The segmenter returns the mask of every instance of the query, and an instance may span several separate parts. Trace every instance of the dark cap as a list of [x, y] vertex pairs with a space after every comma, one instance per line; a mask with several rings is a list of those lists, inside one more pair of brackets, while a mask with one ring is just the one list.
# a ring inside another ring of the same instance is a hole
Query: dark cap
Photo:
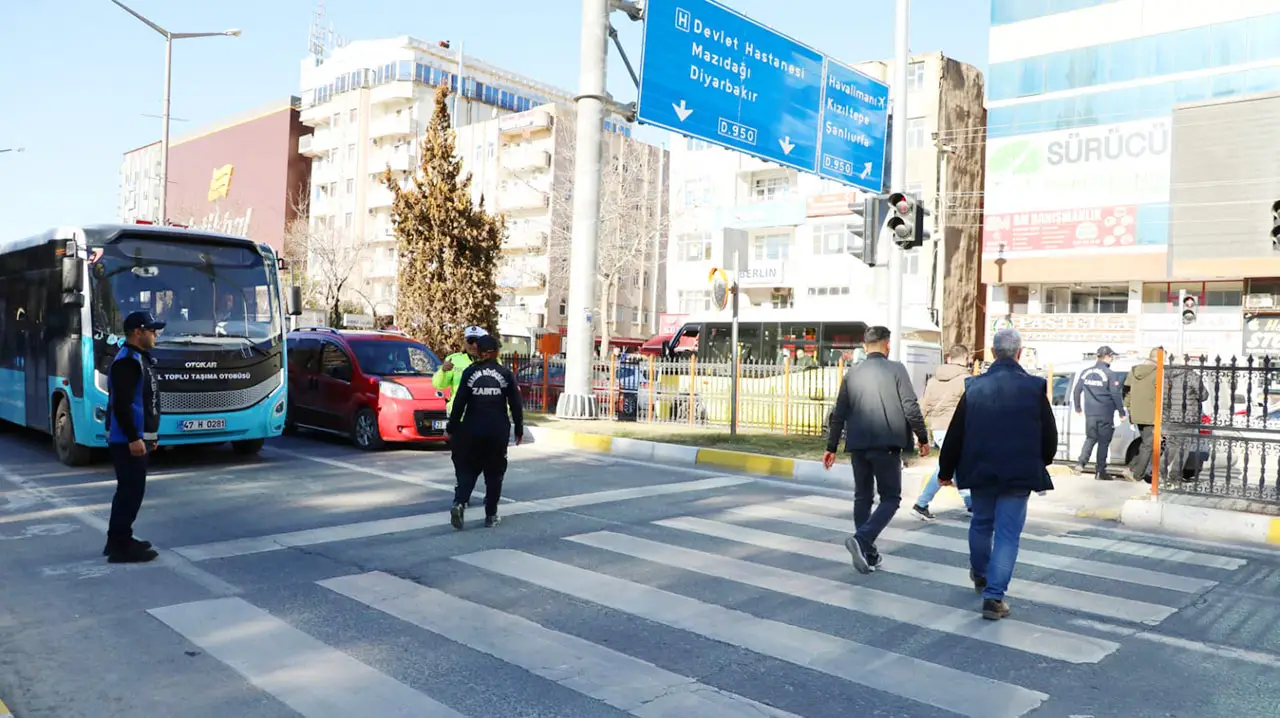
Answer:
[[155, 330], [163, 329], [167, 323], [158, 320], [147, 310], [131, 312], [125, 319], [123, 325], [124, 334], [128, 334], [138, 329]]
[[498, 340], [491, 335], [486, 334], [475, 339], [477, 349], [482, 352], [497, 352], [500, 346]]
[[1100, 358], [1107, 356], [1115, 356], [1114, 350], [1110, 346], [1104, 345], [1099, 347], [1095, 355]]

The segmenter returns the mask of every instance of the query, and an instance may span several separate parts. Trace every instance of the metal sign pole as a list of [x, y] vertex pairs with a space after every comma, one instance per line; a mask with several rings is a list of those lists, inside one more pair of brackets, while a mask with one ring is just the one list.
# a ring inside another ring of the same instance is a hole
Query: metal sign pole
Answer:
[[1177, 325], [1177, 356], [1180, 357], [1184, 356], [1184, 333], [1185, 323], [1183, 320], [1182, 313], [1186, 295], [1186, 290], [1182, 288], [1179, 292], [1179, 297], [1176, 309]]
[[730, 436], [736, 436], [738, 428], [739, 372], [740, 353], [739, 344], [739, 289], [740, 271], [735, 260], [733, 279], [730, 289], [732, 309], [731, 330], [731, 341], [730, 398], [731, 402], [730, 413]]

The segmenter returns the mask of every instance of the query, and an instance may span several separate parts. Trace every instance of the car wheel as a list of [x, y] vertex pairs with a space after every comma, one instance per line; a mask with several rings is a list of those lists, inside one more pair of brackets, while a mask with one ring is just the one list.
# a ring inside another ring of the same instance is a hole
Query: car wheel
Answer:
[[53, 438], [55, 451], [60, 462], [68, 466], [83, 466], [89, 464], [91, 460], [91, 450], [87, 447], [76, 443], [73, 420], [69, 408], [69, 403], [66, 399], [59, 401], [55, 415]]
[[356, 415], [353, 422], [352, 438], [357, 447], [363, 450], [370, 451], [382, 449], [385, 445], [380, 433], [377, 416], [370, 408], [362, 408]]

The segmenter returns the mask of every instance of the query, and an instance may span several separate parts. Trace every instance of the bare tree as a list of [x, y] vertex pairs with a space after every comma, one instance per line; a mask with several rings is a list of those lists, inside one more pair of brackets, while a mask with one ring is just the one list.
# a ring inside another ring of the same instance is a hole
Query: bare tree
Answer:
[[333, 216], [311, 217], [303, 200], [303, 205], [297, 208], [296, 217], [287, 228], [284, 244], [284, 256], [300, 269], [306, 280], [302, 285], [304, 289], [304, 304], [324, 309], [328, 316], [329, 326], [341, 326], [344, 299], [349, 299], [358, 274], [358, 270], [369, 243], [348, 230], [335, 227]]
[[[665, 194], [659, 171], [662, 149], [616, 134], [606, 134], [602, 172], [600, 219], [597, 258], [595, 315], [602, 357], [609, 354], [611, 337], [615, 335], [619, 311], [632, 312], [644, 306], [648, 293], [642, 280], [653, 263], [654, 253], [665, 254], [659, 244], [668, 223], [666, 213], [658, 211]], [[572, 221], [553, 221], [548, 234], [551, 275], [567, 286], [572, 242]], [[572, 204], [574, 133], [570, 131], [556, 136], [556, 200]], [[571, 220], [571, 211], [557, 216]], [[649, 281], [657, 282], [657, 276], [650, 276]], [[568, 126], [572, 130], [572, 123], [557, 123]]]

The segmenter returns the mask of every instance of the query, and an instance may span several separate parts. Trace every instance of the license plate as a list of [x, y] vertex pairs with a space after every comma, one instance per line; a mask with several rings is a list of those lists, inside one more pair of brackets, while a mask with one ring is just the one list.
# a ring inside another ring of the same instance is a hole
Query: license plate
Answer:
[[182, 431], [186, 432], [195, 431], [202, 431], [221, 430], [225, 429], [226, 425], [225, 419], [202, 419], [200, 420], [187, 420], [182, 422]]
[[447, 427], [447, 420], [436, 420], [432, 422], [432, 428], [435, 430], [445, 430]]

